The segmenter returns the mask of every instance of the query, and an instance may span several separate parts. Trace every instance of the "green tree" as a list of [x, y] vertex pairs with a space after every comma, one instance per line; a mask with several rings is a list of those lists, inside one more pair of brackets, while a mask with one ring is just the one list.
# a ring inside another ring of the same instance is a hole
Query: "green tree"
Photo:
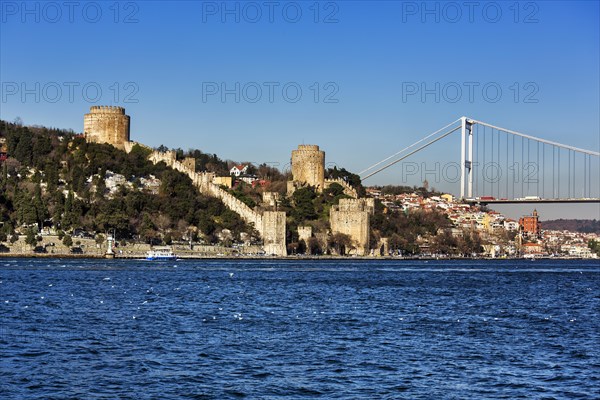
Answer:
[[35, 138], [32, 149], [32, 159], [35, 163], [37, 168], [43, 168], [47, 156], [52, 150], [52, 144], [51, 140], [49, 136], [44, 134], [37, 134]]
[[35, 208], [32, 203], [31, 194], [26, 190], [19, 190], [18, 185], [14, 189], [14, 209], [15, 213], [16, 221], [18, 225], [29, 225], [33, 224], [37, 222], [37, 217]]
[[42, 193], [40, 184], [38, 183], [35, 187], [34, 195], [33, 200], [33, 206], [35, 209], [37, 222], [40, 229], [43, 227], [44, 220], [48, 217], [48, 211], [47, 207], [42, 198]]
[[32, 133], [26, 128], [22, 128], [20, 136], [14, 150], [14, 157], [22, 163], [27, 165], [31, 165], [31, 163], [33, 152], [33, 142], [32, 144], [33, 137]]
[[296, 190], [292, 195], [293, 207], [291, 214], [295, 221], [299, 224], [307, 220], [316, 220], [317, 215], [313, 201], [316, 197], [315, 189], [312, 187], [304, 187]]
[[599, 256], [600, 256], [600, 242], [596, 240], [593, 239], [588, 242], [588, 246], [592, 252], [593, 252]]
[[71, 235], [68, 235], [68, 234], [64, 236], [62, 242], [65, 246], [70, 247], [73, 245], [73, 241]]
[[356, 174], [350, 172], [343, 168], [339, 169], [336, 167], [326, 170], [326, 177], [332, 179], [342, 179], [346, 182], [356, 190], [359, 197], [364, 197], [366, 193], [364, 188], [361, 182], [360, 176]]
[[95, 237], [95, 241], [97, 245], [102, 245], [104, 243], [105, 239], [104, 235], [102, 234], [97, 234]]
[[36, 245], [37, 241], [36, 235], [36, 231], [30, 227], [31, 228], [28, 228], [26, 232], [26, 236], [25, 243], [30, 246], [32, 247]]

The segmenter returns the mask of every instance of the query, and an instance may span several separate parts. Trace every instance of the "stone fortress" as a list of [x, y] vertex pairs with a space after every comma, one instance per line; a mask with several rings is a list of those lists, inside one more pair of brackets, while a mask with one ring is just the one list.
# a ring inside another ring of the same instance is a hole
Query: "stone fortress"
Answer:
[[324, 188], [325, 176], [325, 152], [319, 149], [319, 145], [299, 145], [297, 149], [292, 151], [291, 160], [291, 164], [293, 180], [288, 183], [288, 194], [291, 194], [298, 187], [307, 185], [315, 187], [318, 192], [322, 192]]
[[[168, 166], [188, 175], [194, 184], [202, 194], [220, 199], [224, 204], [257, 230], [262, 238], [265, 253], [280, 256], [286, 256], [286, 212], [252, 209], [218, 185], [219, 179], [213, 172], [195, 172], [195, 160], [191, 157], [178, 162], [174, 151], [159, 152], [137, 142], [130, 141], [130, 117], [126, 115], [124, 108], [112, 106], [91, 106], [89, 114], [84, 115], [84, 133], [86, 141], [110, 144], [129, 153], [136, 144], [152, 151], [148, 159], [154, 163], [164, 162]], [[350, 237], [353, 249], [349, 249], [349, 254], [364, 255], [369, 254], [370, 215], [374, 213], [374, 199], [358, 199], [356, 190], [342, 179], [325, 179], [325, 153], [316, 145], [299, 145], [297, 150], [292, 150], [292, 181], [288, 182], [288, 196], [298, 188], [312, 185], [319, 193], [334, 183], [340, 184], [344, 189], [344, 193], [353, 198], [340, 200], [340, 204], [332, 207], [330, 211], [331, 233], [343, 233]], [[266, 192], [262, 194], [265, 203], [273, 205], [277, 203], [278, 193]], [[312, 229], [308, 227], [299, 227], [301, 239], [307, 241], [312, 235]]]
[[[317, 191], [321, 192], [335, 182], [344, 188], [344, 193], [353, 198], [349, 199], [341, 199], [339, 204], [334, 206], [330, 210], [330, 220], [331, 234], [340, 233], [348, 235], [352, 241], [354, 249], [349, 253], [359, 255], [368, 255], [370, 240], [370, 217], [374, 212], [374, 199], [358, 199], [357, 191], [342, 179], [325, 179], [325, 152], [319, 149], [317, 145], [298, 145], [298, 150], [293, 150], [291, 160], [293, 181], [288, 182], [287, 189], [288, 195], [292, 194], [298, 187], [313, 186]], [[299, 239], [306, 241], [312, 236], [312, 229], [303, 226], [299, 228]]]
[[107, 143], [122, 150], [125, 149], [124, 144], [130, 141], [130, 117], [126, 115], [124, 107], [110, 106], [92, 106], [89, 113], [84, 115], [84, 133], [86, 141], [97, 143]]
[[354, 198], [358, 197], [356, 190], [350, 185], [342, 179], [325, 179], [325, 152], [321, 150], [318, 145], [303, 145], [298, 145], [298, 149], [292, 151], [291, 161], [291, 165], [293, 180], [288, 182], [287, 187], [287, 194], [290, 195], [298, 188], [306, 186], [313, 186], [319, 192], [321, 192], [332, 184], [336, 183], [342, 186], [346, 195]]

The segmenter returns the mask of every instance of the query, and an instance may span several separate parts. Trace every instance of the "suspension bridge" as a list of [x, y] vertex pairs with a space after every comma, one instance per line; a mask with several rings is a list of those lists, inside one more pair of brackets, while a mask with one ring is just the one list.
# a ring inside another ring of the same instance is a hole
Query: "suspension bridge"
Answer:
[[559, 143], [501, 127], [467, 117], [461, 117], [394, 154], [370, 166], [359, 173], [363, 181], [422, 151], [426, 148], [453, 134], [460, 132], [459, 157], [458, 167], [460, 178], [456, 180], [459, 186], [456, 191], [465, 202], [485, 204], [492, 203], [600, 203], [600, 175], [599, 152]]

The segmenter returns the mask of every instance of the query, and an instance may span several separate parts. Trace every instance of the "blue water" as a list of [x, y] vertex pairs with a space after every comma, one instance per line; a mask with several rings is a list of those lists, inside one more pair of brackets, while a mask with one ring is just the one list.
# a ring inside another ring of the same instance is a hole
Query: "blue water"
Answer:
[[5, 399], [53, 398], [94, 399], [236, 398], [493, 399], [599, 399], [600, 395], [600, 261], [414, 261], [183, 261], [169, 262], [74, 260], [22, 260], [0, 259], [0, 398]]

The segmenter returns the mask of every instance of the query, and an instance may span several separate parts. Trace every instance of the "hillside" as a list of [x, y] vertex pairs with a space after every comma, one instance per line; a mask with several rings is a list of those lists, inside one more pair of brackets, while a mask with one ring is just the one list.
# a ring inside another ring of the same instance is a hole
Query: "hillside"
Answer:
[[[159, 163], [155, 165], [147, 160], [148, 150], [137, 146], [128, 154], [109, 145], [90, 143], [69, 131], [36, 127], [27, 127], [0, 121], [0, 137], [4, 139], [8, 158], [1, 164], [0, 185], [0, 242], [17, 233], [25, 234], [29, 230], [63, 232], [81, 231], [93, 233], [115, 229], [118, 240], [133, 240], [156, 244], [178, 239], [189, 239], [190, 235], [208, 243], [216, 243], [225, 240], [239, 240], [242, 232], [253, 234], [253, 228], [247, 225], [234, 213], [226, 208], [221, 201], [199, 194], [188, 177]], [[215, 156], [205, 156], [199, 153], [198, 157], [217, 170], [225, 164]]]
[[[114, 231], [119, 244], [167, 244], [180, 241], [230, 246], [235, 243], [260, 243], [258, 232], [225, 206], [221, 200], [200, 194], [189, 176], [167, 167], [163, 162], [154, 164], [148, 160], [150, 149], [136, 145], [127, 153], [107, 144], [89, 143], [72, 131], [26, 126], [0, 121], [0, 134], [2, 149], [8, 157], [0, 161], [0, 242], [14, 242], [27, 236], [26, 243], [33, 248], [43, 235], [57, 235], [67, 247], [72, 245], [71, 235], [103, 243], [102, 234]], [[222, 188], [251, 208], [284, 211], [286, 215], [286, 243], [288, 253], [343, 254], [342, 249], [351, 247], [350, 236], [340, 233], [331, 234], [329, 217], [331, 208], [347, 197], [342, 186], [335, 182], [322, 192], [311, 186], [301, 187], [288, 197], [286, 187], [290, 176], [266, 165], [249, 166], [250, 175], [258, 179], [259, 185], [244, 183], [240, 178], [233, 188]], [[476, 232], [467, 232], [457, 237], [451, 235], [452, 224], [440, 210], [415, 210], [410, 213], [384, 208], [380, 201], [376, 201], [374, 214], [370, 222], [370, 248], [376, 248], [381, 238], [389, 238], [390, 251], [406, 254], [419, 254], [423, 243], [433, 252], [451, 254], [468, 254], [481, 252], [482, 241]], [[177, 159], [194, 158], [196, 170], [214, 172], [218, 175], [228, 175], [232, 162], [200, 151], [175, 149]], [[345, 180], [362, 196], [365, 192], [358, 176], [344, 169], [330, 168], [324, 172], [327, 178]], [[267, 205], [261, 196], [264, 191], [277, 192], [279, 197], [276, 205]], [[298, 228], [302, 226], [312, 228], [313, 236], [308, 241], [300, 240]], [[425, 188], [412, 188], [427, 197], [435, 193]], [[385, 187], [384, 191], [407, 191], [411, 188]], [[167, 151], [162, 145], [158, 150]]]
[[566, 230], [574, 232], [587, 233], [593, 233], [600, 234], [600, 220], [566, 219], [559, 219], [555, 220], [542, 221], [542, 225], [544, 229], [553, 230]]

